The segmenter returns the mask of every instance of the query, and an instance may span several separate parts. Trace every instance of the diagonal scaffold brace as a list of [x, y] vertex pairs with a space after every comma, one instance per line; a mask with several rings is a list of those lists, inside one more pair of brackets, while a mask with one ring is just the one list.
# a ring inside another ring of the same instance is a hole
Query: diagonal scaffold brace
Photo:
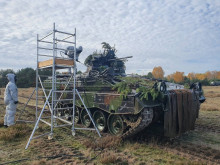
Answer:
[[[48, 135], [48, 139], [53, 139], [53, 132], [54, 128], [62, 127], [71, 126], [71, 131], [73, 136], [75, 136], [77, 130], [91, 130], [96, 131], [99, 137], [102, 137], [94, 121], [90, 112], [76, 88], [76, 73], [77, 67], [76, 62], [76, 28], [74, 34], [61, 31], [55, 29], [55, 22], [54, 24], [53, 31], [44, 37], [43, 36], [40, 40], [37, 34], [37, 57], [36, 80], [36, 90], [35, 88], [36, 96], [36, 121], [35, 125], [26, 145], [25, 149], [27, 149], [30, 144], [31, 140], [36, 139], [40, 137]], [[94, 127], [95, 128], [79, 128], [75, 127], [75, 123], [74, 121], [75, 117], [76, 103], [76, 95], [78, 96], [84, 107]], [[69, 102], [73, 106], [69, 109], [72, 113], [71, 118], [73, 119], [70, 121], [66, 120], [58, 115], [59, 109], [66, 109], [58, 106], [63, 102]], [[75, 48], [74, 51], [74, 58], [70, 58], [61, 56], [61, 51], [65, 51], [67, 50], [59, 47], [63, 45], [57, 46], [58, 43], [67, 44], [73, 44]], [[50, 132], [45, 133], [40, 135], [34, 135], [38, 127], [40, 122], [50, 126]], [[43, 92], [43, 97], [46, 98], [42, 109], [38, 111], [38, 104], [39, 86]], [[58, 76], [67, 76], [66, 74], [62, 74], [60, 70], [68, 68], [70, 77], [63, 82], [59, 81], [60, 77]], [[48, 69], [52, 71], [51, 75], [39, 75], [43, 69]], [[61, 39], [56, 38], [56, 32], [65, 35], [69, 35]], [[52, 54], [47, 53], [47, 55], [41, 55], [40, 50], [42, 51], [42, 48], [44, 48], [43, 50], [51, 51], [52, 51]], [[49, 47], [39, 47], [39, 43], [43, 44], [44, 43], [53, 45], [53, 48]], [[63, 94], [72, 93], [70, 98], [63, 98]], [[50, 80], [51, 86], [46, 86], [44, 80]], [[44, 40], [47, 38], [52, 35], [52, 41]], [[66, 39], [72, 38], [70, 37], [74, 37], [74, 41], [66, 41]], [[46, 105], [49, 109], [49, 111], [45, 111]], [[41, 56], [44, 60], [43, 61], [39, 59]], [[45, 60], [45, 58], [49, 58], [49, 60]], [[62, 85], [62, 89], [58, 88]], [[43, 114], [47, 115], [44, 118]], [[42, 76], [45, 79], [41, 79]], [[32, 95], [35, 93], [33, 91]]]

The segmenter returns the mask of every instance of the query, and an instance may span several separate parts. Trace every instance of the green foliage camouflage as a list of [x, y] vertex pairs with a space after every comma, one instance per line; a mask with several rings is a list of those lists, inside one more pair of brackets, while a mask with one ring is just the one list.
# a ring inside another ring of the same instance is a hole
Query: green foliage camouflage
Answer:
[[90, 55], [85, 59], [84, 64], [86, 65], [90, 65], [92, 58], [93, 60], [93, 55], [97, 54], [94, 52], [94, 53]]
[[120, 93], [120, 97], [125, 98], [126, 98], [129, 93], [131, 93], [132, 90], [130, 86], [131, 84], [127, 82], [121, 81], [123, 82], [118, 83], [115, 85], [114, 85], [113, 89], [117, 89], [117, 92]]
[[140, 97], [141, 99], [150, 100], [150, 99], [155, 100], [160, 98], [161, 96], [161, 92], [154, 88], [153, 89], [154, 82], [144, 79], [136, 77], [121, 77], [118, 79], [121, 79], [121, 82], [118, 83], [113, 86], [113, 89], [116, 89], [117, 91], [120, 95], [120, 97], [125, 98], [126, 98], [128, 94], [132, 92], [132, 89], [135, 89], [137, 93], [140, 93]]
[[141, 95], [140, 93], [140, 97], [143, 101], [143, 99], [148, 100], [149, 100], [151, 96], [154, 102], [157, 98], [158, 100], [161, 95], [161, 92], [160, 92], [154, 88], [147, 88], [143, 86], [138, 88], [137, 89], [136, 91], [139, 93], [140, 91]]

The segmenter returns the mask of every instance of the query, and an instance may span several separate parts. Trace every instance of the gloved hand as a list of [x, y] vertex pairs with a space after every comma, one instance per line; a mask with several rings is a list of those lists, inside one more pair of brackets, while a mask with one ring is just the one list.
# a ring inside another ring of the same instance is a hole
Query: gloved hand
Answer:
[[14, 101], [14, 104], [17, 104], [18, 102], [19, 101]]

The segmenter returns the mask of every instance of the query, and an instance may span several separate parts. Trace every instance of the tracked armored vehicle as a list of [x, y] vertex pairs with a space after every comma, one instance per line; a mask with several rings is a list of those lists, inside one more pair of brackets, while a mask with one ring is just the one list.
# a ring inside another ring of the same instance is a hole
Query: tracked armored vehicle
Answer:
[[[102, 43], [104, 50], [102, 53], [95, 52], [84, 60], [88, 70], [84, 73], [77, 75], [76, 86], [86, 105], [92, 115], [98, 129], [102, 132], [106, 132], [124, 137], [129, 137], [139, 132], [143, 131], [149, 126], [154, 123], [159, 123], [163, 128], [164, 135], [168, 137], [174, 137], [180, 135], [185, 132], [194, 129], [195, 121], [198, 116], [200, 105], [205, 99], [202, 93], [202, 89], [199, 83], [191, 85], [190, 89], [184, 89], [184, 87], [180, 85], [167, 82], [160, 80], [152, 80], [143, 78], [139, 76], [127, 76], [125, 72], [125, 61], [132, 57], [118, 58], [115, 54], [117, 50], [106, 43]], [[83, 125], [89, 128], [92, 124], [88, 115], [83, 107], [82, 103], [79, 98], [76, 98], [76, 103], [75, 122]], [[59, 105], [61, 107], [66, 107], [66, 109], [59, 111], [59, 115], [71, 119], [70, 117], [72, 113], [69, 107], [73, 107], [71, 102], [67, 103], [66, 102]], [[68, 98], [68, 94], [63, 97]], [[65, 77], [61, 77], [63, 80]]]

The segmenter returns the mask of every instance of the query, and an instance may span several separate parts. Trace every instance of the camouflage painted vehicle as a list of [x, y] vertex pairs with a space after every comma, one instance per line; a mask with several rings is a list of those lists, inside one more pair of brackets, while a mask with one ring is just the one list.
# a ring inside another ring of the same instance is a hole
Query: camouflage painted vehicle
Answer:
[[[174, 137], [180, 135], [185, 132], [194, 129], [195, 121], [198, 116], [200, 105], [205, 99], [202, 94], [202, 89], [200, 84], [193, 84], [190, 89], [186, 89], [182, 86], [159, 80], [155, 81], [138, 77], [126, 76], [125, 71], [125, 62], [128, 57], [124, 58], [117, 58], [115, 54], [116, 50], [106, 43], [103, 43], [104, 51], [103, 53], [99, 53], [95, 52], [84, 61], [88, 68], [86, 72], [77, 76], [77, 88], [81, 95], [88, 109], [89, 109], [98, 128], [102, 132], [108, 132], [114, 135], [119, 135], [125, 137], [129, 137], [143, 130], [151, 124], [156, 123], [160, 123], [164, 130], [164, 135], [168, 137]], [[76, 98], [76, 103], [75, 122], [83, 124], [86, 127], [90, 127], [92, 124], [89, 117], [83, 107], [82, 103], [79, 98]], [[61, 116], [68, 116], [72, 113], [69, 107], [72, 107], [72, 102], [60, 104], [61, 107], [66, 107], [66, 109], [59, 112]], [[68, 99], [68, 94], [64, 96]]]

